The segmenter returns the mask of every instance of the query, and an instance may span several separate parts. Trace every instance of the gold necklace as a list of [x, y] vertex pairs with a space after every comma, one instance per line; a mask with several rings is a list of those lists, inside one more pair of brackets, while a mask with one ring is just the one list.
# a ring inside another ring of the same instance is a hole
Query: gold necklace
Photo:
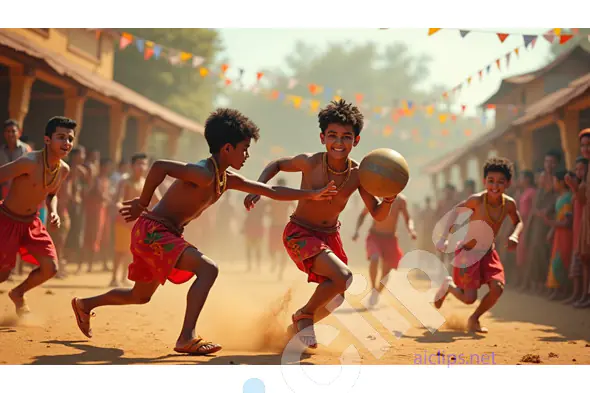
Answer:
[[[44, 188], [50, 188], [54, 186], [58, 179], [58, 173], [61, 167], [61, 159], [58, 163], [54, 169], [49, 168], [49, 166], [46, 148], [43, 148], [42, 152], [44, 171], [44, 177], [43, 175], [44, 183]], [[48, 184], [47, 179], [49, 173], [49, 176], [53, 176], [52, 180]]]
[[[336, 188], [336, 192], [340, 191], [342, 189], [349, 179], [351, 175], [351, 170], [350, 159], [348, 159], [347, 167], [346, 171], [345, 171], [340, 174], [342, 174], [346, 173], [346, 177], [344, 181]], [[329, 183], [330, 180], [329, 175], [330, 169], [328, 163], [327, 157], [327, 153], [324, 153], [324, 158], [323, 163], [325, 167], [325, 171], [328, 183]], [[332, 204], [332, 199], [330, 199], [328, 203]], [[334, 173], [336, 172], [331, 172]]]
[[340, 172], [336, 171], [329, 166], [327, 157], [327, 153], [325, 153], [325, 160], [326, 166], [329, 172], [335, 175], [341, 175], [345, 174], [349, 171], [350, 167], [350, 159], [347, 159], [347, 164], [346, 169]]
[[495, 224], [497, 224], [501, 222], [503, 218], [505, 206], [505, 202], [504, 195], [502, 195], [502, 205], [501, 203], [502, 208], [501, 213], [499, 217], [499, 220], [495, 220], [492, 218], [488, 209], [487, 194], [488, 193], [484, 194], [484, 201], [487, 217]]
[[218, 166], [214, 158], [212, 156], [211, 159], [215, 170], [216, 186], [216, 193], [217, 197], [220, 197], [224, 191], [225, 191], [227, 182], [226, 171], [223, 171], [223, 179], [220, 179], [220, 175]]

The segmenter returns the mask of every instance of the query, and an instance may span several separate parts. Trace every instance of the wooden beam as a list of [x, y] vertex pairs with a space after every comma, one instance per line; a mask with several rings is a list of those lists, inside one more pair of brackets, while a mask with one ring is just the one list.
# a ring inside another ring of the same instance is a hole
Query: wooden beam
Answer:
[[515, 141], [516, 145], [516, 153], [518, 165], [520, 171], [527, 170], [533, 170], [533, 160], [532, 135], [532, 131], [525, 131], [523, 130]]
[[1, 56], [0, 54], [0, 63], [1, 63], [9, 67], [17, 67], [22, 65], [22, 63], [21, 63], [16, 60], [6, 56]]
[[79, 85], [75, 83], [71, 82], [64, 78], [47, 71], [38, 69], [36, 72], [36, 77], [40, 80], [64, 90], [78, 87]]
[[87, 89], [83, 88], [74, 88], [65, 90], [64, 115], [70, 118], [77, 122], [77, 129], [76, 134], [75, 143], [78, 144], [80, 140], [80, 135], [82, 131], [83, 127], [84, 113], [84, 108], [86, 100], [87, 93]]
[[125, 139], [128, 114], [128, 108], [124, 105], [118, 104], [110, 107], [110, 116], [109, 139], [109, 154], [111, 159], [115, 162], [120, 162], [122, 155], [123, 140]]
[[573, 169], [575, 166], [575, 162], [579, 149], [578, 130], [579, 132], [579, 111], [569, 111], [564, 114], [563, 120], [559, 119], [557, 122], [559, 129], [562, 149], [565, 154], [565, 163], [567, 169]]
[[10, 75], [10, 81], [9, 102], [8, 109], [9, 117], [17, 121], [22, 130], [25, 118], [29, 111], [30, 97], [33, 84], [35, 80], [35, 70], [21, 65], [17, 66], [11, 67], [9, 71]]
[[147, 153], [148, 147], [148, 138], [152, 131], [154, 122], [153, 118], [149, 116], [143, 116], [138, 118], [137, 127], [137, 132], [136, 151], [139, 152]]
[[89, 90], [88, 93], [88, 98], [101, 102], [108, 106], [113, 106], [120, 105], [123, 104], [119, 101], [113, 98], [107, 97], [98, 92], [93, 90]]
[[585, 109], [590, 108], [590, 91], [587, 91], [585, 94], [573, 100], [565, 107], [566, 111], [570, 111], [575, 110], [580, 111]]
[[524, 124], [523, 126], [523, 130], [526, 131], [534, 131], [543, 128], [556, 122], [556, 117], [555, 113], [551, 113], [536, 120], [529, 123]]

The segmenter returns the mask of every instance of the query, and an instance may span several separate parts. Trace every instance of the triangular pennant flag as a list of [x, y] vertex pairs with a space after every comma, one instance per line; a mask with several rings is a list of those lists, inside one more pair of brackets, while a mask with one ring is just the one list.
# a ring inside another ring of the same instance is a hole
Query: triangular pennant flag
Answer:
[[271, 93], [271, 98], [276, 99], [274, 100], [278, 99], [279, 95], [279, 92], [277, 90], [273, 90]]
[[501, 43], [503, 43], [509, 35], [510, 34], [501, 33], [497, 33], [498, 38], [499, 38]]
[[486, 67], [486, 71], [488, 75], [489, 74], [491, 70], [491, 65], [489, 65]]
[[537, 38], [536, 37], [532, 40], [531, 45], [531, 49], [534, 49], [535, 45], [537, 41]]
[[575, 35], [579, 33], [579, 28], [571, 28], [572, 33]]
[[464, 113], [466, 109], [466, 105], [461, 105], [461, 109], [462, 113]]
[[496, 59], [496, 64], [499, 70], [501, 70], [500, 60], [501, 61], [498, 57], [498, 59]]
[[257, 81], [260, 81], [264, 74], [263, 72], [257, 72]]
[[572, 35], [561, 35], [560, 38], [559, 43], [562, 45], [566, 43], [568, 41], [574, 36]]
[[445, 92], [442, 94], [443, 98], [448, 99], [448, 92]]
[[434, 105], [430, 105], [426, 108], [426, 112], [430, 117], [433, 114], [434, 110]]
[[243, 68], [239, 68], [239, 78], [241, 79], [243, 77], [245, 70]]
[[511, 52], [508, 52], [506, 55], [506, 65], [507, 69], [509, 67], [510, 59]]
[[468, 34], [471, 32], [467, 30], [459, 30], [461, 37], [463, 38]]
[[495, 109], [496, 107], [496, 105], [494, 104], [487, 104], [486, 107], [488, 109]]
[[393, 132], [393, 128], [389, 125], [387, 125], [383, 130], [383, 136], [385, 137], [390, 136]]
[[515, 48], [514, 51], [514, 52], [517, 56], [518, 58], [519, 54], [519, 48]]
[[441, 124], [444, 124], [445, 123], [447, 119], [447, 115], [445, 114], [440, 114], [439, 116], [439, 120]]
[[292, 78], [290, 78], [288, 84], [288, 88], [289, 90], [294, 88], [297, 85], [298, 81], [296, 79]]
[[175, 65], [179, 64], [181, 60], [180, 59], [180, 54], [178, 53], [173, 54], [169, 54], [168, 60], [171, 65]]
[[464, 132], [465, 136], [470, 137], [472, 135], [472, 131], [469, 129], [465, 129]]
[[228, 86], [233, 82], [229, 79], [225, 79], [225, 85]]
[[528, 48], [529, 44], [538, 36], [532, 35], [523, 35], [523, 37], [525, 48]]
[[293, 96], [293, 101], [295, 108], [299, 108], [301, 105], [302, 101], [302, 97], [298, 96]]
[[199, 56], [193, 56], [192, 61], [192, 67], [195, 68], [196, 68], [200, 66], [204, 63], [205, 59], [203, 57]]
[[452, 121], [455, 122], [456, 122], [457, 118], [458, 117], [454, 114], [452, 114], [451, 117]]
[[137, 48], [140, 53], [143, 53], [144, 49], [145, 40], [143, 39], [137, 39], [135, 40], [136, 46]]
[[407, 108], [408, 110], [412, 110], [413, 105], [413, 101], [406, 101]]
[[311, 110], [315, 112], [319, 109], [320, 103], [320, 101], [318, 100], [311, 100], [310, 105]]
[[544, 34], [543, 36], [549, 43], [553, 43], [554, 41], [555, 35], [551, 34]]
[[199, 70], [199, 72], [202, 77], [206, 77], [207, 76], [209, 72], [207, 68], [201, 67]]
[[119, 47], [120, 50], [123, 50], [133, 42], [133, 37], [132, 35], [127, 33], [123, 33], [120, 38]]
[[309, 84], [308, 87], [309, 90], [312, 95], [315, 95], [317, 92], [317, 85], [313, 84]]
[[556, 36], [560, 36], [561, 34], [561, 28], [554, 28], [553, 31]]
[[222, 64], [221, 67], [222, 73], [224, 73], [228, 70], [229, 66], [228, 64]]
[[162, 47], [159, 45], [154, 45], [153, 50], [153, 54], [155, 58], [155, 59], [159, 59], [160, 55], [161, 55]]
[[154, 49], [149, 47], [147, 47], [144, 52], [144, 60], [149, 60], [152, 56], [154, 53]]
[[355, 93], [355, 98], [356, 102], [360, 104], [362, 102], [364, 95], [361, 93], [357, 93], [356, 95]]
[[428, 31], [428, 36], [430, 36], [434, 34], [440, 30], [442, 29], [440, 28], [429, 28]]
[[479, 80], [481, 81], [483, 77], [483, 70], [479, 70], [478, 72]]
[[472, 78], [471, 76], [467, 78], [467, 84], [470, 85]]
[[332, 100], [336, 102], [340, 101], [342, 98], [342, 97], [338, 95], [334, 95], [336, 96], [333, 96]]
[[193, 55], [191, 53], [185, 52], [181, 52], [180, 54], [180, 58], [182, 62], [186, 62], [187, 60], [191, 59]]

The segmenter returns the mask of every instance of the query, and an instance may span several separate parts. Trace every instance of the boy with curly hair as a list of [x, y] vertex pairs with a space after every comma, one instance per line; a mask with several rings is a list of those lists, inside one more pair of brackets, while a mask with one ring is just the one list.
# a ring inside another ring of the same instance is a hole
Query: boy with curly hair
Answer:
[[[360, 184], [357, 162], [348, 157], [354, 146], [358, 145], [363, 124], [363, 116], [357, 107], [343, 100], [332, 102], [319, 112], [320, 140], [327, 150], [316, 153], [305, 153], [292, 157], [284, 157], [271, 162], [263, 171], [257, 181], [267, 183], [280, 172], [302, 172], [301, 188], [318, 188], [334, 180], [338, 193], [329, 201], [300, 201], [283, 232], [283, 242], [288, 254], [300, 270], [308, 275], [308, 282], [318, 283], [316, 290], [307, 303], [292, 315], [292, 329], [302, 343], [310, 348], [316, 348], [317, 344], [313, 324], [330, 314], [331, 310], [343, 302], [343, 295], [351, 282], [352, 274], [347, 265], [348, 260], [344, 250], [339, 232], [340, 226], [339, 217], [352, 194], [358, 190], [369, 212], [375, 220], [382, 221], [387, 217], [395, 197], [385, 199], [381, 201], [367, 192]], [[245, 197], [245, 206], [249, 211], [261, 197], [253, 193]]]
[[[513, 163], [505, 158], [489, 158], [483, 168], [483, 182], [485, 190], [470, 196], [456, 206], [449, 215], [437, 248], [448, 253], [448, 243], [454, 246], [453, 276], [447, 278], [437, 293], [434, 302], [436, 308], [440, 308], [449, 292], [465, 304], [473, 304], [477, 299], [477, 290], [487, 283], [489, 290], [473, 314], [468, 318], [468, 330], [482, 333], [488, 332], [486, 328], [480, 325], [479, 318], [495, 304], [503, 293], [505, 282], [504, 269], [495, 247], [495, 240], [505, 218], [509, 216], [515, 227], [508, 239], [508, 247], [511, 251], [516, 249], [523, 224], [514, 199], [503, 193], [509, 187], [513, 176]], [[457, 219], [460, 213], [468, 215], [467, 229], [463, 230], [464, 236], [458, 233], [462, 228], [453, 232], [458, 234], [449, 242], [448, 238], [452, 228], [456, 227]]]
[[[168, 280], [175, 284], [182, 284], [191, 279], [193, 275], [197, 277], [188, 291], [184, 322], [174, 350], [179, 353], [198, 355], [214, 353], [220, 350], [221, 346], [204, 340], [195, 333], [196, 323], [209, 293], [218, 275], [218, 269], [215, 263], [183, 238], [184, 227], [217, 201], [225, 190], [234, 189], [249, 193], [257, 193], [276, 200], [329, 199], [336, 193], [333, 183], [314, 189], [300, 190], [254, 182], [226, 169], [230, 166], [238, 171], [249, 157], [248, 151], [252, 139], [259, 140], [259, 128], [248, 118], [235, 109], [219, 109], [210, 115], [205, 124], [205, 137], [212, 156], [195, 164], [189, 164], [166, 160], [156, 160], [146, 177], [140, 197], [122, 203], [124, 207], [120, 211], [127, 222], [138, 220], [131, 231], [131, 252], [134, 260], [129, 267], [128, 278], [136, 283], [132, 289], [117, 288], [96, 297], [82, 299], [74, 298], [71, 302], [78, 326], [85, 336], [91, 338], [90, 319], [94, 308], [110, 305], [144, 304], [149, 302], [156, 290]], [[152, 210], [147, 209], [158, 186], [165, 180], [166, 175], [176, 179]]]

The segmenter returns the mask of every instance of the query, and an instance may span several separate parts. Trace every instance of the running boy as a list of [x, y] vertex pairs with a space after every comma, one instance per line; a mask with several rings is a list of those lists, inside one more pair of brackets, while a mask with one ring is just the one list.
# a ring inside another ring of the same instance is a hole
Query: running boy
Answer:
[[[146, 304], [160, 285], [164, 285], [167, 279], [176, 284], [187, 282], [194, 275], [198, 276], [188, 291], [185, 319], [175, 347], [176, 352], [194, 354], [210, 354], [220, 350], [221, 346], [205, 341], [195, 333], [197, 320], [218, 274], [218, 269], [215, 263], [196, 248], [184, 240], [182, 233], [185, 226], [218, 200], [225, 190], [233, 189], [251, 193], [258, 193], [277, 200], [318, 199], [331, 198], [335, 193], [335, 186], [330, 184], [319, 190], [297, 190], [284, 187], [272, 187], [248, 180], [237, 174], [226, 170], [230, 167], [240, 170], [249, 156], [248, 151], [251, 141], [259, 139], [259, 128], [250, 120], [235, 109], [218, 109], [206, 120], [205, 135], [212, 156], [194, 165], [160, 159], [151, 166], [140, 197], [124, 203], [121, 213], [128, 222], [138, 219], [131, 232], [131, 247], [133, 261], [129, 268], [129, 279], [136, 282], [132, 289], [115, 289], [95, 297], [82, 299], [74, 298], [71, 303], [80, 329], [84, 335], [91, 338], [90, 317], [94, 308], [109, 305]], [[146, 211], [156, 189], [164, 180], [168, 176], [176, 179], [152, 211]]]
[[466, 304], [473, 304], [477, 299], [478, 288], [487, 283], [489, 290], [473, 314], [469, 317], [468, 326], [470, 331], [484, 333], [488, 330], [480, 325], [479, 318], [497, 302], [503, 291], [505, 283], [504, 269], [496, 250], [494, 242], [504, 220], [508, 215], [515, 227], [508, 240], [508, 247], [511, 251], [516, 249], [523, 224], [515, 202], [512, 198], [504, 194], [505, 189], [509, 187], [513, 174], [513, 164], [505, 158], [489, 158], [483, 168], [483, 180], [486, 190], [472, 195], [455, 207], [450, 214], [437, 248], [442, 251], [446, 251], [450, 229], [454, 225], [459, 214], [467, 209], [471, 210], [466, 236], [456, 244], [453, 265], [453, 277], [448, 277], [437, 293], [434, 303], [436, 308], [440, 308], [449, 292]]
[[[358, 190], [367, 208], [375, 220], [380, 221], [385, 219], [395, 198], [386, 199], [381, 202], [375, 197], [369, 194], [360, 184], [358, 172], [358, 163], [349, 158], [350, 151], [360, 142], [360, 133], [363, 127], [363, 116], [356, 106], [342, 100], [331, 103], [319, 112], [320, 142], [327, 147], [325, 152], [299, 154], [294, 157], [286, 157], [273, 161], [264, 169], [259, 178], [260, 182], [266, 183], [280, 172], [302, 172], [301, 186], [307, 188], [321, 187], [333, 180], [337, 185], [337, 195], [329, 201], [300, 201], [284, 230], [283, 243], [290, 257], [300, 269], [308, 275], [308, 282], [314, 282], [319, 284], [307, 303], [292, 315], [292, 328], [303, 344], [310, 348], [316, 348], [317, 344], [313, 324], [329, 315], [329, 309], [342, 303], [344, 294], [351, 282], [352, 274], [347, 265], [348, 260], [344, 250], [339, 232], [340, 225], [339, 217], [352, 194]], [[251, 209], [261, 196], [254, 193], [247, 196], [244, 202], [247, 209]]]
[[[403, 256], [403, 252], [399, 245], [398, 239], [396, 234], [399, 215], [402, 215], [408, 232], [414, 241], [417, 237], [414, 227], [414, 223], [410, 216], [407, 206], [407, 202], [405, 196], [400, 194], [392, 205], [390, 212], [386, 219], [380, 222], [374, 220], [366, 240], [366, 246], [367, 258], [370, 262], [369, 272], [372, 286], [377, 291], [372, 291], [370, 302], [371, 305], [376, 305], [378, 301], [378, 297], [384, 288], [388, 279], [388, 275], [392, 269], [397, 269], [400, 261]], [[361, 213], [358, 218], [355, 232], [352, 239], [355, 241], [359, 238], [359, 231], [369, 211], [366, 207]], [[381, 280], [377, 286], [377, 275], [380, 259], [382, 269]]]
[[55, 275], [58, 269], [58, 259], [54, 244], [46, 228], [39, 219], [38, 206], [45, 200], [48, 210], [49, 224], [60, 227], [60, 218], [57, 212], [57, 200], [55, 196], [69, 172], [69, 166], [61, 160], [66, 157], [71, 150], [75, 135], [76, 121], [63, 117], [52, 117], [47, 124], [44, 135], [45, 146], [42, 151], [33, 151], [12, 162], [0, 167], [0, 183], [12, 181], [11, 187], [4, 201], [0, 203], [0, 239], [2, 239], [2, 251], [0, 255], [0, 282], [4, 282], [15, 265], [17, 252], [21, 254], [22, 260], [40, 266], [33, 270], [23, 282], [9, 292], [9, 297], [15, 305], [17, 315], [21, 316], [30, 312], [26, 304], [24, 296], [26, 292], [42, 284]]

